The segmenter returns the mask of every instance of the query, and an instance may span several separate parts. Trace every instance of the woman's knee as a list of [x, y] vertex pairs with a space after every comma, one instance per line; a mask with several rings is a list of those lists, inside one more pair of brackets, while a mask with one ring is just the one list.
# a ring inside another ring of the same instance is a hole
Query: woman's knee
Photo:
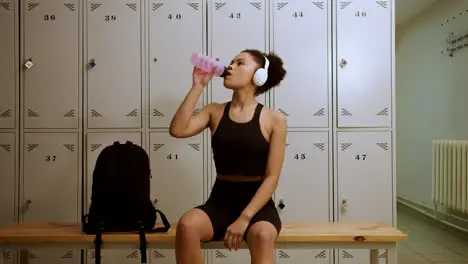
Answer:
[[277, 237], [277, 231], [275, 227], [270, 223], [265, 221], [261, 221], [252, 225], [248, 232], [247, 237], [247, 239], [249, 243], [260, 244], [264, 245], [265, 244], [273, 244], [275, 241]]
[[197, 239], [204, 240], [209, 239], [209, 237], [213, 235], [213, 231], [211, 226], [211, 222], [206, 214], [202, 211], [198, 209], [192, 209], [181, 217], [177, 224], [177, 234], [185, 236], [196, 237]]

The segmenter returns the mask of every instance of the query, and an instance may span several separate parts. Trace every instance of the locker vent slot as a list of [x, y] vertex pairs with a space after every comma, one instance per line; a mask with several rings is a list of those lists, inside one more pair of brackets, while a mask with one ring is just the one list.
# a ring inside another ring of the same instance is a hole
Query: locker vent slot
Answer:
[[375, 2], [384, 8], [388, 8], [387, 2], [388, 3], [387, 1], [377, 1]]
[[135, 109], [134, 110], [127, 114], [126, 116], [129, 117], [137, 117], [138, 115], [138, 111], [139, 110]]
[[130, 8], [135, 11], [137, 11], [137, 4], [135, 3], [127, 3], [126, 5]]
[[165, 258], [165, 256], [158, 251], [154, 250], [156, 251], [153, 251], [153, 255], [152, 253], [153, 258]]
[[9, 117], [11, 117], [12, 113], [12, 111], [13, 110], [9, 109], [0, 114], [0, 117], [4, 118]]
[[157, 10], [159, 8], [164, 4], [162, 3], [153, 3], [152, 8], [153, 11]]
[[97, 151], [96, 150], [98, 149], [103, 145], [101, 144], [91, 144], [91, 148], [90, 146], [91, 152]]
[[316, 258], [326, 258], [327, 255], [326, 250], [321, 251], [319, 254], [318, 254], [314, 257]]
[[289, 114], [283, 110], [282, 109], [278, 109], [279, 113], [280, 112], [285, 116], [289, 116]]
[[27, 113], [28, 111], [28, 117], [39, 117], [39, 115], [37, 113], [30, 109], [28, 109]]
[[350, 5], [352, 2], [351, 2], [344, 1], [340, 2], [340, 8], [343, 9]]
[[384, 109], [377, 113], [377, 115], [381, 116], [385, 115], [386, 117], [388, 114], [388, 108], [384, 108]]
[[39, 144], [28, 144], [27, 151], [29, 152], [33, 150], [39, 146]]
[[278, 2], [277, 5], [277, 10], [279, 10], [285, 7], [288, 3], [286, 2]]
[[199, 10], [199, 3], [186, 3], [194, 9], [197, 10]]
[[324, 8], [324, 2], [313, 2], [314, 5], [323, 10]]
[[12, 258], [12, 256], [11, 251], [3, 251], [3, 258], [6, 260], [11, 260]]
[[73, 152], [74, 150], [75, 145], [73, 144], [64, 144], [64, 147], [68, 149], [69, 151]]
[[387, 257], [387, 253], [384, 251], [379, 257], [379, 258], [383, 258], [383, 259]]
[[352, 116], [351, 111], [350, 113], [347, 109], [343, 108], [341, 110], [341, 115], [346, 116]]
[[163, 144], [153, 144], [153, 151], [157, 151], [158, 150], [163, 146], [165, 145]]
[[322, 151], [324, 151], [325, 147], [325, 144], [323, 143], [314, 143], [314, 145]]
[[102, 5], [103, 4], [91, 4], [91, 9], [89, 10], [94, 11]]
[[68, 252], [60, 258], [64, 259], [72, 259], [74, 255], [74, 252], [72, 251], [70, 251]]
[[282, 250], [279, 250], [278, 255], [280, 256], [278, 257], [282, 259], [286, 258], [290, 258], [290, 257], [287, 253]]
[[343, 251], [342, 253], [342, 257], [345, 258], [354, 258], [354, 256], [348, 252], [347, 251]]
[[139, 251], [134, 250], [136, 251], [134, 251], [125, 258], [129, 259], [134, 259], [139, 257], [138, 252]]
[[[96, 251], [92, 250], [90, 252], [90, 258], [93, 259], [95, 258], [95, 252]], [[101, 253], [101, 258], [103, 258], [103, 256]]]
[[0, 3], [0, 7], [1, 6], [7, 10], [11, 10], [10, 5], [10, 3]]
[[28, 11], [30, 11], [35, 8], [40, 4], [38, 3], [28, 3]]
[[215, 3], [215, 9], [218, 10], [226, 5], [228, 3]]
[[192, 143], [190, 144], [189, 144], [192, 148], [198, 151], [200, 150], [200, 144], [196, 144]]
[[165, 115], [156, 109], [153, 109], [153, 116], [157, 116], [161, 117]]
[[0, 147], [4, 149], [5, 151], [10, 152], [11, 152], [11, 145], [9, 144], [0, 144]]
[[388, 143], [377, 143], [378, 146], [385, 150], [388, 150]]
[[75, 117], [75, 110], [72, 110], [68, 112], [63, 116], [66, 117]]
[[216, 252], [215, 257], [218, 258], [226, 258], [227, 256], [220, 251], [218, 250], [216, 250]]
[[92, 109], [91, 112], [91, 117], [102, 117], [102, 114], [98, 113], [96, 110]]
[[75, 4], [67, 3], [65, 3], [64, 6], [65, 6], [71, 10], [71, 11], [75, 11]]
[[325, 108], [322, 108], [313, 115], [315, 116], [324, 116], [325, 114]]
[[351, 143], [341, 143], [341, 150], [344, 151], [345, 150], [353, 144]]
[[260, 5], [263, 3], [259, 2], [251, 2], [250, 4], [259, 10], [262, 10], [262, 6]]

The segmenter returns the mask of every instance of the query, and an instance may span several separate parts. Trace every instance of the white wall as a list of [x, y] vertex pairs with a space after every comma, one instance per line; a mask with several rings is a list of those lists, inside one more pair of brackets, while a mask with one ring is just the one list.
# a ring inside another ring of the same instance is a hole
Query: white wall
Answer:
[[[451, 31], [455, 33], [464, 34], [468, 33], [468, 0], [442, 0], [396, 29], [396, 52], [397, 140], [397, 192], [399, 196], [409, 199], [413, 202], [434, 208], [431, 197], [432, 187], [432, 140], [438, 138], [468, 138], [468, 47], [460, 50], [451, 57], [440, 53], [445, 47], [445, 41]], [[445, 22], [449, 19], [450, 23]]]

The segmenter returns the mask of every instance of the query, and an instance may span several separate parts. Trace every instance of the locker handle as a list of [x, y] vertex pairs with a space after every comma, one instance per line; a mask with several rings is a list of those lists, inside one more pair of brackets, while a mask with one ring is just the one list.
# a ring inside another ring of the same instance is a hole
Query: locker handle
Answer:
[[344, 68], [348, 63], [348, 62], [345, 58], [341, 58], [340, 65], [341, 68]]
[[91, 68], [94, 68], [96, 65], [95, 59], [93, 58], [88, 62], [88, 66]]
[[348, 204], [348, 200], [347, 199], [343, 199], [342, 202], [342, 208], [343, 210], [347, 210]]
[[284, 199], [280, 199], [278, 205], [278, 206], [281, 210], [285, 208]]
[[30, 59], [27, 59], [26, 63], [23, 65], [28, 69], [29, 69], [33, 67], [34, 63], [32, 62], [32, 58], [28, 58]]

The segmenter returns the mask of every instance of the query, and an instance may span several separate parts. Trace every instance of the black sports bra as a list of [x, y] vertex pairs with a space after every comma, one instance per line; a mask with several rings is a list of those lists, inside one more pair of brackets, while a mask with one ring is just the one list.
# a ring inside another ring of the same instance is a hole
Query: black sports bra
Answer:
[[243, 123], [236, 122], [230, 119], [229, 112], [231, 103], [227, 102], [223, 114], [218, 126], [212, 138], [212, 144], [213, 156], [216, 168], [218, 174], [225, 175], [263, 176], [264, 176], [267, 164], [269, 149], [269, 143], [262, 134], [259, 120], [263, 105], [259, 103], [256, 108], [253, 117], [250, 121]]

